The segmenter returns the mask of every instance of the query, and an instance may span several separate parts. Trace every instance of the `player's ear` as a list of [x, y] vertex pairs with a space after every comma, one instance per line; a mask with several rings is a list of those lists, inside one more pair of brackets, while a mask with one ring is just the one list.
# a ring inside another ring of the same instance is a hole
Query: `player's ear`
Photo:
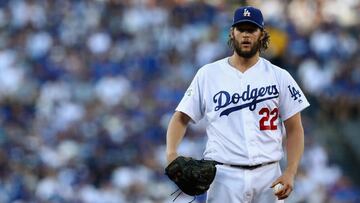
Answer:
[[264, 29], [259, 30], [261, 31], [260, 34], [260, 40], [263, 40], [265, 36], [265, 32]]
[[232, 39], [234, 38], [234, 27], [231, 27], [230, 30], [229, 34], [229, 38]]

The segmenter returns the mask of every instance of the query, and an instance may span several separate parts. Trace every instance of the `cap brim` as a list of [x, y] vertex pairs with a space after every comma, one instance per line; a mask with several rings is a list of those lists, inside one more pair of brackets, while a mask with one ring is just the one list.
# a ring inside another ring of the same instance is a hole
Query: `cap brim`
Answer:
[[244, 20], [240, 20], [232, 24], [232, 28], [233, 27], [238, 24], [240, 23], [247, 22], [252, 23], [256, 25], [260, 28], [263, 29], [264, 26], [263, 26], [252, 20], [242, 19]]

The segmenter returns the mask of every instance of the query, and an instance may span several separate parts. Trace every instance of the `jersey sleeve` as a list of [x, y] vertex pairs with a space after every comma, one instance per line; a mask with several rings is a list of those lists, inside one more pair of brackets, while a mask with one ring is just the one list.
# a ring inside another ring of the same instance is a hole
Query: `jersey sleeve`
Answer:
[[282, 119], [284, 121], [301, 111], [310, 105], [301, 89], [293, 78], [287, 71], [282, 69], [281, 77], [279, 78], [281, 82], [280, 83], [280, 116]]
[[201, 77], [200, 70], [199, 70], [193, 79], [190, 85], [186, 91], [182, 99], [178, 105], [176, 109], [176, 111], [178, 111], [182, 112], [186, 114], [191, 118], [194, 123], [197, 123], [203, 117], [204, 113], [203, 94], [201, 86]]

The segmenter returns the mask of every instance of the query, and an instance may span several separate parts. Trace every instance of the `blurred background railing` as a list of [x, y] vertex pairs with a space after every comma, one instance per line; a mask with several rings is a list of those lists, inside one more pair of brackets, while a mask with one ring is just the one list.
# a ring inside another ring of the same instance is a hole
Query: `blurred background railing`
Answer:
[[[46, 203], [50, 202], [119, 203], [125, 202], [154, 203], [171, 202], [170, 194], [177, 188], [162, 174], [165, 163], [165, 137], [168, 120], [196, 71], [204, 64], [229, 55], [230, 51], [226, 45], [233, 10], [247, 1], [198, 0], [0, 0], [0, 199], [2, 203]], [[303, 112], [306, 141], [306, 149], [296, 182], [295, 190], [287, 202], [318, 203], [324, 202], [339, 203], [360, 202], [360, 55], [360, 0], [254, 0], [249, 3], [262, 9], [271, 38], [271, 47], [263, 56], [287, 70], [298, 80], [311, 103], [311, 107]], [[206, 138], [202, 124], [190, 127], [179, 153], [200, 158]], [[177, 201], [182, 203], [190, 197], [182, 196]], [[205, 197], [200, 195], [195, 202], [204, 202]]]

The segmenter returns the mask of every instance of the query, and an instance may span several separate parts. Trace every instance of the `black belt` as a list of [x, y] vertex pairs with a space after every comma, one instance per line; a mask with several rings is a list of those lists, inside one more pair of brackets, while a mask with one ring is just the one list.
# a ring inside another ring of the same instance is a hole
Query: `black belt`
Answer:
[[254, 165], [240, 165], [226, 164], [219, 162], [215, 161], [216, 164], [221, 165], [230, 166], [232, 167], [244, 169], [251, 170], [264, 166], [272, 164], [278, 162], [276, 161], [268, 162], [260, 164]]

